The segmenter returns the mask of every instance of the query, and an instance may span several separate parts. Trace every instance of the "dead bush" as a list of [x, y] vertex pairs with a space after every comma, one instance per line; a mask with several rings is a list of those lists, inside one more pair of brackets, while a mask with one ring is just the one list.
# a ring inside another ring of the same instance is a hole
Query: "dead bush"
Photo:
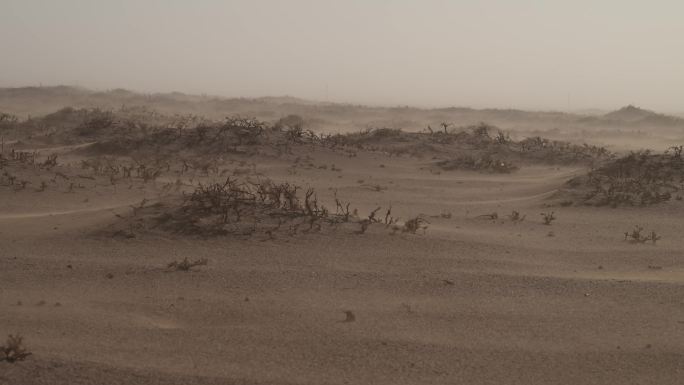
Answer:
[[555, 212], [548, 212], [546, 213], [540, 213], [541, 217], [542, 216], [544, 226], [545, 225], [551, 225], [553, 221], [557, 219], [555, 216]]
[[430, 223], [427, 220], [420, 216], [417, 216], [406, 221], [403, 226], [401, 230], [406, 233], [416, 234], [418, 230], [423, 230], [423, 233], [425, 233]]
[[18, 361], [22, 361], [32, 354], [32, 353], [28, 351], [23, 342], [23, 337], [20, 335], [12, 335], [10, 334], [7, 338], [5, 345], [0, 346], [0, 361], [6, 361], [12, 363]]
[[508, 218], [515, 223], [519, 223], [523, 221], [526, 217], [526, 215], [521, 215], [521, 213], [515, 210], [514, 209], [510, 215], [508, 215]]
[[628, 241], [632, 243], [645, 243], [649, 241], [654, 244], [661, 239], [661, 236], [657, 235], [656, 231], [652, 231], [646, 235], [642, 234], [643, 228], [642, 226], [636, 225], [631, 232], [624, 232], [625, 241]]
[[621, 158], [612, 161], [590, 172], [586, 175], [575, 178], [567, 182], [568, 192], [581, 202], [588, 205], [602, 206], [606, 205], [614, 207], [621, 206], [643, 206], [657, 204], [670, 201], [674, 195], [680, 192], [684, 186], [684, 162], [679, 151], [679, 147], [675, 146], [663, 154], [654, 154], [649, 151], [633, 152]]

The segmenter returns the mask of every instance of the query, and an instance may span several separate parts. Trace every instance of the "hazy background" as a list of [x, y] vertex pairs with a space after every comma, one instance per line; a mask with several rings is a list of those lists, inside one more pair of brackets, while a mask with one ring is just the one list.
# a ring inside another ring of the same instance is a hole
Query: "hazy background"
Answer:
[[666, 112], [684, 112], [684, 48], [684, 3], [680, 1], [529, 1], [347, 0], [343, 1], [303, 0], [197, 1], [126, 0], [114, 1], [72, 0], [50, 1], [0, 0], [0, 87], [67, 84], [102, 89], [122, 87], [139, 91], [175, 91], [233, 96], [291, 95], [310, 99], [388, 105], [499, 107], [506, 108], [576, 110], [590, 108], [613, 109], [630, 103]]

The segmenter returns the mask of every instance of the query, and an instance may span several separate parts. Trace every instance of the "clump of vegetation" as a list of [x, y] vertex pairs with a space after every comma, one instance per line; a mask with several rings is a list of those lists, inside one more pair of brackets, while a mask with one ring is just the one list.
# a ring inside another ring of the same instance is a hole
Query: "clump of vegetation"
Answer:
[[0, 361], [6, 361], [12, 363], [18, 361], [22, 361], [32, 354], [32, 353], [28, 351], [26, 347], [24, 346], [23, 337], [19, 335], [11, 335], [10, 333], [5, 344], [0, 346]]
[[417, 216], [406, 221], [402, 228], [402, 232], [416, 234], [418, 230], [423, 230], [424, 234], [427, 229], [429, 224], [427, 220], [420, 216]]
[[641, 233], [643, 232], [643, 226], [636, 225], [634, 229], [630, 233], [629, 231], [624, 233], [625, 241], [628, 241], [632, 243], [645, 243], [650, 241], [654, 244], [662, 238], [654, 231], [651, 231], [650, 234], [645, 235]]
[[110, 128], [115, 122], [115, 116], [113, 112], [108, 110], [102, 110], [98, 108], [88, 110], [84, 110], [84, 116], [81, 124], [76, 127], [75, 133], [80, 136], [93, 136], [101, 130]]
[[193, 267], [200, 266], [206, 266], [208, 263], [208, 259], [204, 258], [199, 259], [194, 261], [190, 261], [186, 256], [182, 261], [178, 262], [179, 261], [174, 261], [168, 264], [167, 267], [175, 270], [182, 271], [190, 271]]
[[557, 219], [555, 216], [555, 212], [548, 212], [546, 213], [540, 213], [541, 217], [542, 215], [543, 224], [546, 225], [551, 225], [553, 221]]
[[224, 182], [199, 185], [192, 193], [185, 198], [180, 208], [172, 216], [177, 225], [185, 226], [184, 232], [208, 232], [218, 234], [256, 232], [258, 226], [267, 226], [266, 221], [277, 223], [277, 228], [296, 219], [309, 218], [310, 230], [315, 228], [318, 221], [327, 219], [329, 215], [328, 209], [318, 204], [314, 189], [306, 189], [303, 200], [301, 197], [302, 187], [288, 183], [276, 183], [269, 180], [255, 182], [228, 177]]
[[17, 116], [8, 113], [0, 112], [0, 128], [10, 127], [11, 126], [18, 123], [19, 120]]
[[511, 221], [515, 223], [519, 223], [523, 221], [526, 217], [526, 215], [522, 215], [519, 211], [513, 210], [512, 212], [508, 217]]
[[606, 148], [588, 145], [578, 145], [567, 142], [551, 140], [539, 137], [528, 138], [518, 141], [514, 140], [506, 133], [493, 126], [483, 123], [472, 126], [457, 128], [445, 122], [440, 125], [442, 130], [434, 129], [430, 126], [423, 132], [407, 132], [391, 128], [370, 128], [356, 133], [322, 136], [319, 141], [322, 145], [333, 148], [347, 147], [382, 152], [397, 156], [402, 155], [421, 157], [428, 155], [435, 155], [443, 159], [436, 162], [434, 166], [447, 170], [461, 169], [497, 173], [509, 173], [515, 171], [520, 163], [531, 162], [550, 164], [591, 164], [613, 157]]
[[[301, 233], [320, 232], [324, 226], [335, 227], [348, 223], [360, 225], [359, 233], [364, 233], [371, 225], [384, 223], [386, 228], [395, 224], [397, 220], [391, 214], [391, 205], [387, 210], [383, 219], [380, 215], [381, 207], [377, 207], [365, 218], [361, 218], [356, 210], [351, 207], [351, 202], [342, 201], [335, 193], [334, 199], [335, 209], [331, 210], [319, 202], [316, 191], [312, 188], [307, 188], [288, 182], [277, 182], [267, 179], [256, 180], [248, 178], [227, 177], [223, 182], [199, 183], [191, 193], [183, 193], [181, 198], [171, 198], [149, 205], [144, 201], [139, 205], [132, 206], [133, 210], [130, 216], [122, 217], [124, 226], [122, 231], [119, 224], [114, 225], [114, 234], [132, 234], [136, 232], [156, 229], [189, 235], [205, 237], [225, 235], [250, 236], [262, 234], [270, 240], [283, 233], [291, 236]], [[178, 267], [186, 266], [182, 262], [178, 262]], [[416, 224], [423, 225], [422, 218]]]
[[669, 201], [684, 188], [684, 161], [682, 154], [681, 146], [674, 146], [664, 153], [660, 154], [655, 154], [648, 150], [633, 152], [623, 157], [607, 163], [583, 176], [570, 180], [567, 184], [570, 193], [583, 203], [588, 205], [603, 206], [643, 206], [657, 204]]
[[[132, 238], [138, 233], [159, 230], [181, 234], [207, 237], [231, 235], [248, 237], [262, 235], [269, 241], [280, 235], [293, 236], [302, 233], [320, 232], [326, 228], [360, 226], [355, 233], [363, 234], [372, 226], [376, 224], [395, 230], [399, 219], [393, 216], [391, 204], [384, 213], [381, 207], [374, 208], [366, 217], [360, 217], [357, 210], [352, 208], [351, 203], [343, 200], [334, 194], [335, 209], [329, 209], [319, 201], [316, 191], [290, 182], [277, 182], [267, 179], [228, 177], [222, 182], [200, 183], [190, 192], [184, 192], [179, 196], [171, 196], [149, 205], [145, 199], [140, 204], [131, 206], [132, 210], [128, 216], [116, 215], [123, 220], [112, 225], [107, 233]], [[427, 228], [427, 221], [420, 216], [406, 221], [403, 228], [399, 226], [398, 230], [413, 233]], [[182, 270], [186, 267], [192, 267], [189, 261], [180, 261], [168, 266]]]

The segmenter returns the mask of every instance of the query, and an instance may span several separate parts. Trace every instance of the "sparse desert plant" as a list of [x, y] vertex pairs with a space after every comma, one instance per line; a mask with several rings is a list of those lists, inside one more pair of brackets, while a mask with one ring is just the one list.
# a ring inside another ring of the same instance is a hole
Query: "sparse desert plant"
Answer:
[[654, 244], [656, 244], [657, 241], [661, 239], [661, 236], [657, 235], [655, 231], [651, 231], [650, 238], [651, 242]]
[[417, 231], [422, 229], [424, 233], [427, 230], [429, 222], [421, 216], [417, 216], [406, 221], [403, 226], [402, 232], [407, 232], [415, 235]]
[[[319, 202], [316, 192], [313, 188], [306, 188], [290, 182], [276, 182], [266, 179], [237, 178], [229, 177], [223, 182], [199, 183], [191, 193], [183, 192], [181, 197], [166, 197], [151, 205], [145, 201], [131, 206], [132, 212], [126, 216], [120, 216], [124, 223], [110, 226], [115, 234], [133, 235], [138, 230], [145, 232], [159, 230], [203, 237], [209, 237], [226, 235], [247, 236], [256, 236], [262, 234], [268, 239], [275, 239], [280, 232], [293, 236], [299, 234], [322, 231], [325, 224], [333, 230], [345, 223], [357, 224], [361, 227], [358, 233], [365, 233], [373, 223], [383, 223], [388, 227], [395, 225], [397, 221], [391, 214], [392, 209], [391, 204], [385, 213], [380, 206], [371, 211], [367, 217], [359, 217], [358, 210], [351, 208], [351, 203], [340, 199], [336, 192], [333, 197], [337, 210], [331, 211]], [[426, 227], [424, 219], [420, 218], [409, 223], [407, 229], [411, 232]], [[176, 264], [182, 268], [185, 264], [180, 261]], [[400, 225], [394, 231], [403, 230]], [[412, 224], [417, 228], [413, 231]]]
[[387, 211], [385, 215], [384, 222], [385, 226], [388, 227], [395, 224], [398, 221], [392, 215], [392, 207], [391, 202], [390, 204]]
[[629, 241], [631, 243], [645, 243], [650, 241], [654, 244], [662, 238], [655, 231], [651, 231], [651, 233], [647, 235], [642, 234], [643, 230], [643, 226], [636, 225], [632, 231], [624, 232], [625, 241]]
[[443, 122], [439, 124], [442, 128], [444, 132], [444, 134], [448, 134], [448, 127], [452, 125], [452, 123]]
[[304, 119], [300, 115], [291, 114], [279, 119], [275, 124], [274, 128], [283, 130], [287, 128], [300, 127], [304, 127], [305, 123]]
[[58, 155], [54, 154], [50, 155], [49, 154], [47, 158], [44, 162], [40, 164], [40, 167], [48, 169], [50, 169], [56, 166], [57, 166], [57, 159]]
[[546, 213], [540, 213], [541, 217], [542, 216], [544, 226], [545, 225], [551, 225], [553, 221], [557, 219], [555, 216], [555, 212], [548, 212]]
[[683, 159], [682, 158], [682, 153], [684, 149], [684, 146], [680, 145], [676, 146], [671, 146], [666, 152], [668, 153], [672, 153], [673, 157], [679, 160]]
[[637, 243], [644, 243], [648, 240], [647, 236], [642, 235], [643, 227], [638, 225], [636, 225], [634, 229], [630, 232], [624, 232], [625, 240], [629, 240], [630, 242]]
[[351, 212], [350, 214], [350, 207], [351, 203], [349, 202], [342, 202], [337, 196], [337, 192], [335, 192], [336, 213], [337, 215], [341, 215], [344, 221], [344, 222], [348, 222], [352, 214]]
[[509, 134], [505, 133], [501, 131], [498, 131], [497, 136], [496, 134], [495, 141], [499, 144], [506, 144], [510, 142], [511, 140]]
[[193, 267], [200, 266], [204, 266], [208, 264], [208, 259], [204, 258], [199, 259], [194, 261], [190, 261], [186, 256], [182, 261], [178, 262], [179, 261], [174, 261], [168, 264], [167, 267], [168, 268], [180, 271], [190, 271]]
[[22, 190], [26, 189], [27, 185], [31, 183], [30, 181], [25, 180], [21, 180], [19, 183], [19, 187], [18, 189]]
[[610, 161], [582, 176], [571, 179], [567, 185], [584, 204], [600, 206], [643, 206], [663, 203], [670, 200], [682, 191], [684, 179], [684, 166], [680, 146], [673, 146], [663, 154], [655, 154], [648, 150], [633, 152], [620, 158]]
[[521, 215], [519, 211], [513, 210], [511, 214], [508, 215], [509, 219], [515, 223], [523, 222], [526, 217], [526, 215]]
[[6, 361], [12, 363], [17, 361], [21, 361], [27, 358], [32, 353], [28, 351], [24, 345], [23, 341], [23, 337], [20, 335], [12, 335], [10, 334], [7, 338], [5, 345], [0, 346], [0, 361]]
[[369, 215], [367, 219], [372, 223], [378, 223], [379, 221], [376, 217], [376, 215], [379, 211], [381, 208], [382, 207], [378, 207], [372, 211]]
[[368, 219], [364, 219], [359, 222], [360, 228], [360, 230], [356, 233], [360, 234], [364, 234], [365, 233], [372, 222]]
[[254, 144], [258, 143], [259, 138], [263, 133], [265, 127], [265, 123], [260, 121], [255, 118], [243, 118], [239, 117], [228, 117], [220, 130], [221, 134], [228, 132], [232, 132], [234, 136], [238, 139], [238, 145], [249, 144]]
[[8, 126], [14, 124], [15, 124], [19, 121], [18, 117], [12, 114], [1, 112], [0, 113], [0, 126]]
[[380, 211], [381, 207], [378, 207], [372, 211], [369, 215], [368, 218], [362, 219], [364, 220], [359, 221], [361, 228], [358, 233], [361, 234], [365, 233], [369, 226], [374, 223], [380, 223], [380, 221], [376, 216], [376, 214]]

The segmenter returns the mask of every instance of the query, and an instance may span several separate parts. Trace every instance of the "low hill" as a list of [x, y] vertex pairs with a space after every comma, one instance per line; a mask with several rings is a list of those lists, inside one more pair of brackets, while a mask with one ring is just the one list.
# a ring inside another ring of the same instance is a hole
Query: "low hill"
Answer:
[[[168, 116], [183, 115], [196, 115], [215, 120], [238, 115], [272, 122], [291, 114], [302, 116], [307, 122], [307, 127], [318, 133], [347, 133], [378, 128], [390, 128], [413, 132], [426, 131], [430, 126], [436, 130], [444, 123], [451, 127], [466, 127], [486, 122], [510, 133], [512, 137], [519, 139], [538, 136], [580, 144], [587, 141], [598, 143], [615, 143], [615, 139], [623, 139], [621, 146], [636, 149], [644, 145], [644, 134], [666, 137], [670, 140], [679, 135], [684, 127], [684, 119], [662, 114], [632, 106], [628, 106], [604, 115], [572, 113], [552, 111], [527, 111], [512, 109], [476, 109], [465, 107], [453, 107], [428, 109], [405, 106], [368, 106], [310, 101], [289, 96], [254, 98], [228, 98], [204, 95], [193, 95], [175, 92], [147, 94], [121, 89], [98, 91], [75, 87], [58, 86], [47, 87], [0, 88], [0, 113], [7, 113], [15, 116], [20, 120], [46, 115], [66, 107], [77, 109], [97, 109], [114, 112], [125, 109], [142, 108]], [[670, 145], [661, 143], [654, 137], [650, 146], [666, 148]]]

